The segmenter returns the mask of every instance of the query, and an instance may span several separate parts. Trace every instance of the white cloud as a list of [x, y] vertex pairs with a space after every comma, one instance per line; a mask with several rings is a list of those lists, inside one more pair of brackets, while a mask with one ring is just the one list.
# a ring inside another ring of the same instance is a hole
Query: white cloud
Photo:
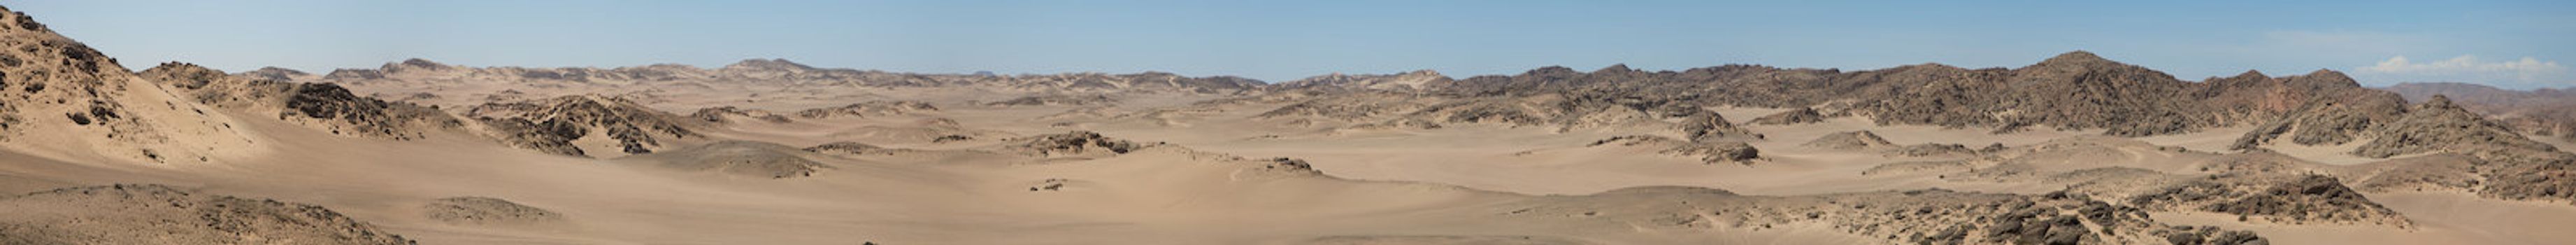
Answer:
[[2396, 56], [2379, 62], [2374, 65], [2355, 68], [2359, 72], [2364, 74], [2383, 75], [2389, 78], [2408, 80], [2391, 82], [2458, 82], [2487, 83], [2511, 86], [2528, 86], [2565, 85], [2569, 68], [2554, 61], [2546, 61], [2528, 57], [2512, 60], [2488, 62], [2471, 55], [2464, 55], [2453, 58], [2429, 62], [2412, 60], [2404, 56]]

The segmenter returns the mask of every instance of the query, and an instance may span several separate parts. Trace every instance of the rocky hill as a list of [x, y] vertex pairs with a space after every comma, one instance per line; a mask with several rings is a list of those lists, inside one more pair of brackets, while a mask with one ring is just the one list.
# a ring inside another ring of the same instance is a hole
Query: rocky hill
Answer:
[[112, 58], [77, 41], [61, 36], [26, 14], [0, 9], [0, 34], [0, 45], [11, 47], [0, 51], [0, 146], [56, 158], [96, 156], [130, 161], [172, 163], [213, 161], [210, 156], [261, 149], [242, 131], [235, 128], [236, 120], [210, 112], [211, 108], [193, 102], [171, 87], [136, 76]]
[[2526, 133], [2543, 136], [2553, 136], [2565, 140], [2576, 141], [2576, 91], [2547, 88], [2531, 90], [2508, 90], [2482, 85], [2462, 83], [2404, 83], [2381, 89], [2395, 92], [2410, 100], [2422, 101], [2440, 95], [2459, 102], [2462, 107], [2501, 121], [2514, 128]]
[[[649, 153], [668, 147], [674, 140], [704, 137], [691, 128], [706, 122], [649, 108], [625, 99], [592, 95], [580, 96], [568, 96], [539, 100], [504, 103], [489, 103], [471, 108], [467, 114], [487, 127], [487, 133], [511, 146], [557, 154], [579, 156], [608, 156]], [[575, 140], [598, 139], [611, 143], [605, 145], [576, 146]], [[585, 149], [615, 149], [616, 153], [593, 152]]]

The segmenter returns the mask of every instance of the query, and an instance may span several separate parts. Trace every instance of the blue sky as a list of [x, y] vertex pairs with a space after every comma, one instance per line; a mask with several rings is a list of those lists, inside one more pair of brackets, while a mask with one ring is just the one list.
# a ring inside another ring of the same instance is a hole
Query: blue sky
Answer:
[[164, 61], [185, 61], [233, 71], [273, 65], [322, 73], [334, 68], [367, 67], [411, 57], [475, 66], [625, 66], [661, 63], [719, 66], [748, 58], [784, 58], [815, 66], [941, 73], [984, 71], [1019, 73], [1168, 71], [1189, 75], [1238, 75], [1274, 81], [1331, 73], [1389, 73], [1431, 68], [1455, 77], [1513, 73], [1551, 64], [1588, 70], [1622, 62], [1639, 69], [1661, 70], [1743, 63], [1791, 67], [1869, 69], [1932, 62], [1968, 67], [2018, 67], [2070, 50], [2089, 50], [2109, 58], [2162, 70], [2186, 80], [2231, 75], [2253, 68], [2278, 77], [2329, 68], [2348, 72], [2370, 84], [2439, 81], [2485, 83], [2509, 88], [2576, 87], [2568, 62], [2576, 56], [2576, 1], [1759, 1], [591, 1], [198, 1], [38, 0], [5, 3], [132, 66], [145, 67]]

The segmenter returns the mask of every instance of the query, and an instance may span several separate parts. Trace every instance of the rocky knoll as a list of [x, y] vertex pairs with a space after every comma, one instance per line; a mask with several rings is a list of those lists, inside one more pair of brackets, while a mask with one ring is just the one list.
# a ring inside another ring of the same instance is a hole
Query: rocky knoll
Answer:
[[2179, 80], [2160, 72], [2104, 59], [2089, 52], [2069, 52], [2023, 68], [1966, 69], [1935, 64], [1913, 65], [1886, 69], [1852, 72], [1830, 69], [1786, 69], [1748, 65], [1733, 65], [1674, 71], [1647, 72], [1616, 66], [1587, 73], [1561, 67], [1548, 67], [1508, 76], [1478, 76], [1432, 86], [1435, 93], [1470, 95], [1521, 95], [1591, 91], [1668, 100], [1698, 106], [1805, 107], [1838, 104], [1837, 112], [1867, 116], [1880, 123], [1996, 128], [2007, 131], [2035, 125], [2061, 129], [2104, 129], [2106, 134], [2125, 136], [2163, 135], [2221, 126], [2264, 122], [2323, 95], [2349, 90], [2366, 90], [2339, 73], [2323, 71], [2303, 76], [2276, 78], [2254, 75], [2196, 83]]
[[471, 108], [467, 115], [484, 124], [496, 138], [511, 146], [558, 154], [578, 156], [593, 156], [574, 144], [574, 140], [596, 136], [615, 141], [615, 148], [626, 154], [650, 153], [665, 146], [665, 142], [677, 139], [703, 137], [691, 128], [697, 121], [646, 107], [624, 99], [589, 95], [560, 97], [542, 100], [505, 103], [489, 103]]
[[66, 188], [0, 198], [0, 218], [0, 244], [415, 244], [411, 240], [322, 207], [294, 203], [199, 193], [160, 185], [119, 185]]
[[[236, 129], [232, 118], [209, 112], [210, 108], [180, 97], [172, 88], [138, 77], [115, 60], [84, 44], [59, 35], [27, 14], [0, 9], [0, 46], [8, 47], [0, 50], [0, 144], [28, 153], [57, 157], [88, 155], [139, 162], [208, 162], [214, 154], [256, 148], [248, 133]], [[62, 139], [58, 140], [30, 141], [25, 139]]]
[[770, 178], [787, 178], [811, 176], [823, 170], [835, 168], [813, 160], [822, 156], [798, 148], [766, 142], [736, 140], [717, 142], [658, 152], [622, 157], [618, 160], [648, 162], [655, 166], [684, 171], [704, 171], [746, 176]]
[[230, 110], [236, 110], [256, 114], [275, 114], [280, 119], [336, 134], [399, 140], [422, 137], [426, 130], [452, 129], [462, 125], [461, 121], [436, 109], [402, 102], [389, 102], [370, 97], [358, 96], [335, 84], [321, 83], [297, 83], [229, 75], [217, 70], [186, 63], [171, 62], [143, 71], [142, 76], [187, 91], [196, 102]]

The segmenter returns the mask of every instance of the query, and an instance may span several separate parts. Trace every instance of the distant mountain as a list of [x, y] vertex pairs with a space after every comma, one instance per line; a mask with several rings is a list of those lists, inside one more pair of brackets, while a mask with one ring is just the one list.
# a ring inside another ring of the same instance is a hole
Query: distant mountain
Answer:
[[339, 69], [319, 77], [297, 77], [288, 72], [264, 70], [252, 75], [274, 78], [289, 78], [307, 82], [335, 82], [361, 85], [391, 83], [544, 83], [572, 86], [595, 85], [660, 84], [698, 82], [728, 84], [894, 87], [964, 87], [1057, 92], [1099, 92], [1141, 90], [1168, 92], [1223, 93], [1262, 87], [1265, 83], [1253, 79], [1228, 76], [1206, 77], [1190, 77], [1160, 72], [1125, 74], [1079, 73], [1043, 75], [996, 76], [989, 73], [967, 74], [924, 74], [836, 68], [818, 68], [782, 59], [750, 59], [713, 69], [671, 64], [608, 68], [569, 67], [553, 68], [456, 66], [419, 58], [384, 64], [377, 69]]
[[1967, 69], [1937, 64], [1912, 65], [1878, 70], [1847, 72], [1834, 69], [1788, 69], [1751, 65], [1735, 65], [1652, 72], [1614, 66], [1586, 73], [1563, 67], [1544, 67], [1516, 75], [1472, 77], [1449, 83], [1431, 83], [1433, 92], [1461, 95], [1518, 95], [1564, 93], [1602, 94], [1676, 101], [1706, 106], [1812, 107], [1835, 114], [1868, 116], [1882, 124], [1906, 124], [1993, 128], [2003, 133], [2035, 126], [2074, 130], [2100, 129], [2111, 135], [2144, 136], [2189, 132], [2215, 127], [2266, 122], [2317, 98], [2371, 92], [2339, 72], [2322, 70], [2302, 76], [2271, 77], [2256, 73], [2189, 83], [2157, 71], [2106, 59], [2088, 52], [2075, 50], [2022, 68]]

